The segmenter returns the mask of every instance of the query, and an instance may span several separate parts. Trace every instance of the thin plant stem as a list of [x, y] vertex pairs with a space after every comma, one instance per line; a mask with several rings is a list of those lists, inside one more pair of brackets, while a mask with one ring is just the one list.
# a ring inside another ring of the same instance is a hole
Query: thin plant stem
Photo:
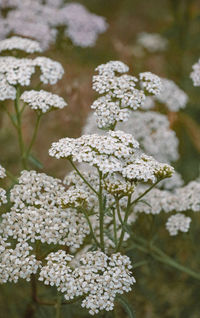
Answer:
[[125, 212], [125, 216], [122, 224], [122, 228], [121, 233], [118, 244], [116, 250], [116, 251], [120, 251], [119, 250], [123, 242], [124, 237], [125, 233], [125, 230], [123, 225], [126, 225], [127, 223], [128, 218], [130, 209], [131, 207], [131, 195], [128, 196], [127, 207]]
[[24, 144], [22, 134], [21, 120], [21, 116], [19, 106], [20, 92], [20, 88], [21, 87], [17, 86], [16, 91], [16, 97], [14, 105], [15, 103], [15, 108], [17, 123], [17, 127], [18, 139], [20, 151], [21, 157], [22, 166], [25, 170], [27, 167], [26, 158], [23, 156], [25, 155], [24, 150]]
[[88, 186], [98, 197], [99, 194], [98, 193], [90, 184], [81, 173], [73, 162], [73, 161], [69, 159], [69, 161], [74, 169], [80, 177]]
[[[154, 258], [160, 262], [177, 269], [178, 270], [187, 274], [196, 279], [200, 280], [200, 273], [198, 273], [187, 267], [179, 263], [171, 257], [166, 254], [159, 248], [153, 244], [152, 245], [152, 241], [149, 245], [149, 242], [142, 238], [135, 237], [134, 235], [130, 235], [133, 240], [133, 248], [135, 248], [147, 254], [149, 254]], [[140, 243], [143, 242], [143, 244]]]
[[143, 193], [137, 198], [129, 204], [131, 205], [129, 206], [133, 206], [134, 205], [141, 199], [150, 191], [162, 180], [160, 179], [158, 180], [151, 186]]
[[17, 182], [17, 178], [9, 171], [6, 169], [6, 174], [10, 180], [14, 182], [15, 184]]
[[13, 118], [11, 114], [8, 110], [7, 107], [5, 107], [2, 103], [2, 107], [4, 111], [5, 111], [12, 123], [16, 130], [17, 129], [18, 129], [17, 125]]
[[61, 316], [61, 297], [58, 293], [57, 297], [57, 301], [55, 306], [56, 308], [56, 314], [55, 318], [60, 318]]
[[26, 153], [26, 157], [27, 159], [29, 155], [35, 141], [37, 134], [39, 126], [40, 120], [42, 115], [40, 114], [38, 115], [37, 116], [36, 123], [34, 129], [30, 144], [29, 143], [28, 149]]
[[115, 246], [117, 246], [117, 229], [116, 220], [115, 209], [114, 208], [112, 209], [113, 213], [113, 224], [114, 236]]
[[99, 220], [100, 236], [100, 241], [101, 249], [104, 253], [104, 212], [103, 201], [102, 184], [102, 173], [103, 172], [99, 171], [99, 192], [98, 196], [99, 206]]
[[123, 221], [121, 215], [119, 203], [119, 199], [115, 197], [116, 206], [117, 210], [117, 214], [120, 222], [123, 226]]
[[91, 222], [88, 215], [87, 216], [87, 212], [85, 211], [86, 210], [81, 208], [80, 211], [83, 212], [86, 219], [88, 223], [90, 229], [90, 233], [92, 236], [92, 237], [94, 240], [97, 246], [100, 247], [100, 244], [96, 238], [93, 230]]

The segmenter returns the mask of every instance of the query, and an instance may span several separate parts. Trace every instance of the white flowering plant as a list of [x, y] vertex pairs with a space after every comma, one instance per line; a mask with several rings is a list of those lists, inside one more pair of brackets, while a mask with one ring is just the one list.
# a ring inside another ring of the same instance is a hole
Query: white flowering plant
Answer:
[[[179, 263], [155, 245], [153, 240], [136, 233], [135, 228], [140, 220], [141, 214], [156, 216], [163, 212], [171, 214], [166, 223], [166, 229], [172, 237], [181, 232], [188, 232], [191, 222], [190, 211], [200, 212], [200, 184], [198, 180], [184, 186], [181, 177], [170, 164], [178, 158], [178, 143], [176, 135], [171, 131], [167, 117], [149, 109], [144, 105], [149, 98], [153, 99], [153, 104], [157, 100], [169, 107], [174, 103], [169, 101], [170, 92], [175, 91], [173, 98], [180, 101], [178, 107], [186, 103], [187, 97], [182, 92], [183, 100], [179, 99], [180, 89], [174, 84], [162, 80], [157, 76], [149, 72], [140, 73], [138, 77], [127, 74], [129, 70], [127, 65], [119, 61], [111, 61], [96, 68], [97, 74], [93, 78], [93, 89], [101, 95], [94, 101], [91, 107], [94, 111], [93, 117], [89, 118], [83, 136], [76, 138], [65, 137], [51, 144], [49, 156], [71, 163], [73, 170], [62, 180], [34, 170], [30, 170], [30, 161], [32, 149], [37, 136], [40, 119], [46, 112], [64, 108], [67, 104], [62, 97], [43, 90], [33, 89], [30, 78], [39, 67], [40, 71], [40, 84], [55, 84], [62, 76], [64, 71], [61, 64], [45, 57], [21, 58], [12, 55], [0, 57], [0, 91], [1, 107], [8, 115], [17, 133], [22, 169], [19, 176], [13, 176], [8, 170], [0, 166], [0, 179], [9, 178], [13, 181], [10, 190], [0, 189], [0, 205], [4, 206], [0, 227], [0, 284], [11, 282], [16, 283], [21, 279], [30, 280], [32, 291], [32, 303], [43, 306], [55, 306], [55, 318], [62, 317], [61, 306], [77, 302], [91, 315], [113, 311], [116, 302], [123, 306], [129, 316], [133, 317], [128, 301], [125, 296], [136, 282], [133, 269], [147, 262], [145, 257], [135, 264], [128, 255], [131, 249], [138, 250], [160, 262], [186, 273], [196, 279], [200, 279], [200, 274]], [[42, 51], [38, 42], [15, 37], [0, 42], [0, 51], [9, 50], [13, 53], [23, 50], [27, 53], [36, 53]], [[22, 128], [22, 119], [26, 107], [30, 107], [36, 114], [36, 121], [32, 138], [29, 144], [25, 144]], [[54, 291], [44, 298], [40, 293], [40, 286], [50, 285]], [[5, 100], [14, 101], [13, 114], [7, 107]], [[95, 115], [98, 128], [93, 124]], [[136, 126], [143, 121], [144, 127]], [[164, 93], [161, 85], [166, 85]]]

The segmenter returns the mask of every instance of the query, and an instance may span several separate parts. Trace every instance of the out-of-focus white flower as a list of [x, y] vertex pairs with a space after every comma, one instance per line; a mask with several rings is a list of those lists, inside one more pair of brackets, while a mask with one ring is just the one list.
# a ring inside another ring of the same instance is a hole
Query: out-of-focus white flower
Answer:
[[186, 217], [184, 214], [178, 213], [177, 214], [170, 216], [167, 221], [166, 226], [167, 230], [168, 230], [170, 235], [173, 236], [177, 235], [179, 231], [182, 232], [188, 232], [190, 226], [191, 220], [191, 218], [190, 217]]
[[200, 58], [197, 63], [195, 63], [192, 67], [193, 71], [191, 72], [190, 76], [193, 82], [193, 85], [196, 86], [200, 86]]
[[6, 191], [2, 188], [0, 188], [0, 207], [2, 204], [6, 204], [7, 202], [7, 198]]
[[0, 165], [0, 179], [2, 179], [6, 177], [6, 171], [4, 167]]
[[159, 34], [157, 33], [152, 33], [142, 32], [138, 34], [137, 39], [137, 43], [143, 47], [148, 51], [152, 53], [153, 53], [166, 50], [168, 44], [168, 40]]
[[158, 95], [162, 89], [162, 86], [160, 78], [156, 75], [150, 72], [142, 72], [144, 73], [140, 73], [139, 75], [142, 86], [147, 92], [153, 95]]
[[105, 32], [108, 26], [104, 18], [90, 13], [84, 6], [80, 4], [75, 2], [76, 3], [71, 3], [67, 4], [62, 8], [60, 10], [60, 20], [66, 26], [66, 30], [65, 34], [70, 38], [75, 45], [82, 47], [91, 47], [95, 45], [97, 39], [99, 34]]
[[161, 103], [164, 103], [170, 111], [177, 111], [180, 109], [185, 108], [188, 101], [188, 97], [186, 93], [181, 89], [171, 80], [163, 78], [161, 78], [162, 87], [160, 93], [154, 97], [154, 99]]

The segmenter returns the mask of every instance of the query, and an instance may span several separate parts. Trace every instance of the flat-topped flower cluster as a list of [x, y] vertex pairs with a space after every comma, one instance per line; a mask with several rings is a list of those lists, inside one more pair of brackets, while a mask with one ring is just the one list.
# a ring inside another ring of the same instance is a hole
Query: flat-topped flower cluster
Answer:
[[[11, 0], [0, 2], [0, 9], [9, 9], [6, 16], [0, 20], [1, 31], [1, 39], [5, 38], [11, 34], [15, 34], [21, 36], [31, 38], [37, 40], [41, 45], [43, 49], [48, 49], [49, 46], [56, 41], [57, 34], [59, 33], [59, 28], [63, 28], [64, 38], [69, 38], [75, 46], [88, 47], [94, 46], [98, 37], [101, 33], [105, 32], [108, 26], [104, 17], [98, 16], [89, 12], [83, 5], [75, 2], [66, 4], [64, 0], [56, 1], [46, 1], [36, 0], [32, 1], [26, 0], [21, 1], [19, 0]], [[4, 42], [5, 48], [8, 42]], [[31, 45], [29, 48], [31, 53], [32, 50]]]

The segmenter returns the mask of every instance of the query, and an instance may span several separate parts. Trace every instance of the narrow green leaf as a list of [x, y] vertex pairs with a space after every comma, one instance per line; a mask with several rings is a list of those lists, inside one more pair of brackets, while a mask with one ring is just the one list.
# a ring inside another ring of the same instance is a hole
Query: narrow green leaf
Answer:
[[36, 167], [40, 169], [44, 168], [43, 167], [42, 163], [36, 158], [32, 155], [30, 154], [29, 153], [28, 159], [30, 163], [31, 163]]
[[139, 200], [138, 203], [140, 203], [140, 202], [145, 204], [151, 208], [153, 207], [146, 201], [144, 200]]
[[132, 318], [136, 318], [134, 311], [131, 305], [124, 297], [120, 296], [119, 297], [118, 295], [117, 300], [122, 306], [125, 311], [128, 315], [128, 317]]

